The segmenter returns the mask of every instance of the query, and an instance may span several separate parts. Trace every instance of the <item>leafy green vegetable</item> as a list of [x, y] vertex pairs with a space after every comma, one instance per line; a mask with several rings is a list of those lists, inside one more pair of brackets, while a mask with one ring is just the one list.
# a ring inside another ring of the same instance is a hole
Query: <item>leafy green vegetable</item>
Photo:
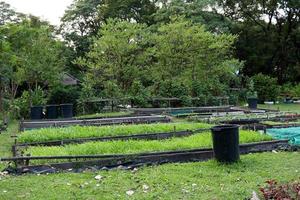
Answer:
[[36, 130], [26, 131], [19, 136], [18, 142], [22, 143], [31, 142], [39, 142], [56, 140], [69, 139], [84, 138], [97, 137], [112, 136], [127, 135], [149, 133], [170, 132], [175, 130], [177, 131], [188, 130], [192, 130], [202, 128], [210, 128], [211, 125], [200, 123], [189, 123], [185, 122], [185, 123], [151, 124], [126, 125], [104, 126], [100, 127], [90, 126], [83, 127], [79, 126], [75, 126], [62, 128], [48, 128]]

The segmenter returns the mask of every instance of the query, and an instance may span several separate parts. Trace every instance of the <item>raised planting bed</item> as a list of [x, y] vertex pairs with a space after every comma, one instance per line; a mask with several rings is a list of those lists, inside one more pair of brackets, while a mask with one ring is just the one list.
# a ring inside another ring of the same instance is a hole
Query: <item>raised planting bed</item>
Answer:
[[[182, 138], [174, 138], [163, 140], [140, 140], [118, 141], [96, 142], [92, 142], [81, 144], [72, 144], [64, 146], [42, 147], [30, 147], [25, 150], [24, 155], [41, 156], [66, 156], [79, 155], [120, 154], [120, 153], [125, 154], [137, 153], [156, 152], [170, 151], [181, 150], [187, 150], [197, 148], [208, 147], [212, 147], [212, 141], [210, 132], [205, 132]], [[269, 141], [273, 139], [267, 135], [262, 135], [256, 132], [250, 131], [240, 131], [240, 143], [247, 143], [263, 141]]]
[[168, 132], [175, 132], [180, 131], [193, 130], [205, 128], [210, 128], [212, 125], [201, 123], [191, 123], [185, 122], [183, 123], [167, 123], [145, 124], [123, 125], [103, 126], [99, 127], [91, 126], [75, 126], [59, 128], [47, 128], [35, 130], [26, 131], [19, 135], [18, 143], [23, 143], [44, 142], [62, 140], [72, 139], [91, 138], [110, 137], [115, 136], [127, 136], [141, 134], [150, 134]]
[[300, 115], [296, 114], [278, 113], [263, 113], [261, 114], [254, 114], [236, 115], [238, 116], [233, 115], [219, 116], [213, 116], [204, 118], [193, 116], [195, 117], [190, 117], [190, 120], [194, 121], [210, 123], [214, 123], [233, 124], [237, 124], [241, 125], [248, 124], [261, 123], [265, 121], [271, 121], [284, 123], [282, 122], [289, 122], [296, 121], [300, 119]]
[[[210, 148], [204, 148], [200, 149], [196, 149], [173, 151], [169, 151], [149, 153], [122, 154], [104, 155], [85, 155], [63, 156], [44, 156], [4, 158], [0, 159], [2, 161], [19, 163], [23, 164], [18, 166], [15, 172], [19, 173], [36, 172], [38, 169], [40, 174], [41, 173], [55, 172], [61, 170], [71, 170], [81, 168], [81, 169], [88, 168], [100, 169], [104, 167], [117, 167], [121, 165], [124, 166], [135, 166], [167, 163], [182, 162], [186, 162], [205, 161], [214, 157], [213, 150]], [[277, 149], [288, 149], [288, 141], [284, 140], [271, 141], [245, 144], [240, 145], [240, 153], [243, 154], [271, 151]], [[46, 165], [40, 163], [47, 163]], [[76, 160], [72, 162], [71, 160]]]
[[212, 106], [210, 107], [191, 107], [173, 108], [137, 108], [131, 109], [134, 113], [139, 114], [164, 114], [162, 113], [169, 114], [174, 114], [174, 115], [178, 114], [191, 113], [195, 113], [220, 112], [229, 112], [234, 110], [231, 110], [231, 106]]
[[108, 118], [125, 117], [131, 117], [138, 116], [132, 112], [122, 111], [124, 112], [108, 112], [100, 113], [90, 114], [74, 117], [74, 119], [97, 119]]
[[45, 121], [47, 120], [35, 121], [21, 121], [20, 124], [20, 131], [35, 129], [51, 127], [64, 127], [77, 125], [84, 126], [99, 126], [117, 124], [130, 124], [151, 123], [167, 123], [171, 121], [169, 117], [157, 115], [158, 116], [149, 116], [127, 117], [106, 118], [100, 119], [84, 119], [72, 120], [74, 119], [68, 120], [53, 120]]
[[16, 148], [20, 147], [39, 146], [57, 146], [71, 144], [79, 144], [88, 142], [103, 141], [124, 140], [157, 140], [168, 139], [174, 137], [184, 137], [192, 135], [196, 133], [207, 131], [209, 131], [209, 129], [195, 129], [197, 130], [176, 131], [172, 132], [154, 133], [139, 134], [131, 135], [112, 136], [93, 138], [95, 137], [89, 138], [69, 139], [58, 140], [43, 142], [23, 143], [17, 144], [13, 146]]

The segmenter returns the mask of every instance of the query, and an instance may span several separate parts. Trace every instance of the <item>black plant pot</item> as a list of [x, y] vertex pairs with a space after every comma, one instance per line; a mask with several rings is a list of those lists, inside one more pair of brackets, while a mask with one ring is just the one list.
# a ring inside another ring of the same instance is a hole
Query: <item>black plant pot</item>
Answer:
[[257, 109], [258, 99], [254, 97], [252, 98], [248, 98], [248, 107], [251, 109]]
[[58, 117], [58, 113], [59, 105], [47, 105], [46, 108], [46, 118], [49, 119], [57, 119]]
[[225, 163], [231, 163], [236, 162], [240, 159], [239, 142], [239, 127], [236, 125], [224, 125], [222, 126], [217, 126], [212, 128], [211, 131], [212, 131], [213, 145], [214, 154], [217, 161]]
[[30, 115], [32, 120], [39, 120], [43, 119], [43, 106], [33, 106], [31, 107], [31, 111]]
[[62, 104], [60, 105], [61, 109], [61, 114], [63, 118], [72, 118], [73, 116], [73, 104]]

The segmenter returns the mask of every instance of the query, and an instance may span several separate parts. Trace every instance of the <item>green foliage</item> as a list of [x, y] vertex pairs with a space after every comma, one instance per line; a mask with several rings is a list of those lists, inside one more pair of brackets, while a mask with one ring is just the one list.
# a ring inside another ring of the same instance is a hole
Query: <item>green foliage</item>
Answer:
[[80, 88], [77, 86], [68, 86], [58, 85], [52, 88], [51, 88], [50, 92], [48, 95], [48, 103], [51, 104], [60, 104], [69, 103], [76, 104], [80, 96]]
[[17, 98], [14, 102], [12, 111], [18, 111], [14, 114], [18, 114], [14, 117], [21, 118], [29, 119], [30, 113], [31, 102], [33, 106], [37, 106], [44, 105], [47, 101], [45, 92], [39, 87], [31, 93], [32, 97], [28, 91], [26, 91], [23, 92], [21, 97]]
[[296, 85], [293, 87], [291, 92], [293, 93], [291, 93], [293, 97], [300, 97], [300, 84]]
[[300, 10], [300, 1], [296, 0], [277, 0], [271, 1], [259, 0], [255, 1], [247, 0], [242, 1], [238, 0], [218, 0], [221, 10], [224, 11], [224, 16], [229, 18], [232, 20], [231, 33], [240, 35], [236, 44], [236, 55], [241, 60], [245, 60], [245, 66], [243, 70], [243, 74], [250, 76], [260, 73], [267, 74], [273, 77], [277, 77], [278, 82], [281, 84], [290, 81], [300, 81], [299, 64], [298, 43], [300, 32], [299, 26], [300, 26], [299, 16]]
[[28, 142], [38, 142], [56, 140], [69, 139], [82, 138], [99, 137], [112, 136], [150, 133], [171, 132], [175, 130], [177, 131], [188, 130], [192, 130], [200, 128], [210, 128], [211, 125], [200, 123], [171, 123], [167, 124], [150, 124], [128, 125], [117, 125], [113, 126], [93, 127], [84, 127], [78, 126], [63, 128], [49, 128], [37, 130], [26, 131], [20, 135], [18, 141], [23, 143]]
[[[237, 79], [236, 72], [242, 64], [231, 57], [232, 46], [236, 38], [235, 36], [225, 34], [215, 35], [206, 31], [203, 26], [195, 25], [181, 18], [174, 18], [170, 23], [161, 25], [157, 30], [152, 30], [141, 24], [131, 23], [124, 21], [114, 20], [110, 20], [103, 26], [94, 42], [91, 51], [87, 54], [86, 58], [81, 58], [77, 60], [77, 64], [86, 67], [88, 71], [85, 78], [84, 86], [89, 94], [93, 93], [101, 97], [131, 96], [138, 105], [145, 106], [147, 101], [147, 96], [174, 97], [180, 97], [183, 101], [184, 105], [191, 105], [188, 99], [192, 96], [201, 95], [200, 92], [204, 92], [213, 96], [226, 95], [230, 83]], [[196, 83], [202, 88], [194, 88]]]
[[139, 81], [135, 80], [132, 84], [131, 88], [129, 94], [130, 92], [131, 99], [134, 105], [138, 105], [142, 107], [147, 107], [148, 103], [147, 100], [151, 99], [150, 98], [150, 94], [149, 90], [148, 90], [142, 85], [141, 81]]
[[[135, 153], [154, 152], [191, 149], [208, 147], [212, 147], [212, 140], [210, 132], [206, 132], [193, 135], [188, 137], [180, 138], [173, 138], [165, 140], [160, 141], [156, 140], [150, 141], [143, 140], [133, 141], [119, 141], [97, 142], [93, 142], [81, 144], [52, 147], [31, 147], [26, 150], [26, 154], [29, 153], [33, 156], [38, 156], [73, 155], [90, 155], [113, 154], [126, 154]], [[266, 135], [262, 135], [256, 132], [250, 131], [240, 131], [240, 143], [247, 143], [263, 141], [268, 141], [272, 139], [271, 137]]]
[[267, 75], [264, 75], [261, 73], [258, 74], [252, 77], [254, 84], [255, 90], [257, 91], [259, 100], [263, 102], [264, 101], [276, 101], [279, 95], [280, 89], [277, 83], [277, 79], [275, 78], [273, 78]]
[[[39, 87], [45, 88], [53, 85], [61, 80], [61, 72], [64, 66], [64, 59], [61, 55], [63, 44], [55, 39], [55, 35], [53, 33], [53, 28], [46, 22], [41, 21], [35, 17], [27, 17], [29, 18], [24, 18], [22, 22], [13, 24], [7, 24], [0, 27], [0, 37], [1, 41], [0, 46], [4, 51], [0, 51], [0, 58], [6, 58], [0, 60], [1, 92], [5, 91], [5, 95], [10, 99], [10, 104], [12, 105], [20, 86], [26, 84], [29, 90], [29, 97], [30, 105], [33, 105], [35, 100], [35, 92], [40, 91]], [[19, 101], [20, 106], [25, 109], [26, 100]], [[27, 94], [24, 94], [23, 99], [27, 98]]]
[[21, 13], [17, 13], [16, 11], [12, 9], [10, 5], [3, 1], [0, 1], [0, 26], [1, 26], [7, 23], [15, 23], [20, 21], [22, 17], [22, 15]]
[[135, 21], [139, 23], [145, 23], [150, 24], [153, 22], [152, 15], [156, 10], [155, 2], [148, 0], [108, 0], [104, 1], [94, 0], [76, 0], [66, 11], [62, 19], [61, 32], [66, 40], [74, 45], [77, 56], [83, 56], [88, 50], [91, 43], [91, 38], [97, 35], [98, 32], [107, 21], [111, 18], [116, 18], [129, 21]]
[[254, 80], [252, 79], [250, 79], [248, 85], [247, 98], [258, 98], [257, 92], [255, 88]]

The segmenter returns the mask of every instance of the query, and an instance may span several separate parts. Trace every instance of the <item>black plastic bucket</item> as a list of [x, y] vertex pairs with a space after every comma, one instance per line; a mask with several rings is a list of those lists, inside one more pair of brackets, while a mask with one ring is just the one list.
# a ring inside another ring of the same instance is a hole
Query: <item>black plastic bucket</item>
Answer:
[[257, 109], [258, 99], [256, 98], [248, 98], [248, 107], [251, 109]]
[[43, 106], [32, 106], [31, 109], [31, 113], [30, 115], [32, 120], [39, 120], [43, 118]]
[[49, 119], [57, 119], [58, 117], [58, 111], [59, 105], [47, 105], [46, 108], [46, 118]]
[[61, 109], [61, 114], [63, 118], [72, 118], [73, 116], [73, 104], [62, 104], [60, 105]]
[[239, 126], [237, 125], [224, 125], [220, 126], [216, 126], [211, 129], [212, 133], [213, 145], [214, 154], [217, 161], [227, 163], [232, 163], [237, 161], [240, 159], [239, 142]]

